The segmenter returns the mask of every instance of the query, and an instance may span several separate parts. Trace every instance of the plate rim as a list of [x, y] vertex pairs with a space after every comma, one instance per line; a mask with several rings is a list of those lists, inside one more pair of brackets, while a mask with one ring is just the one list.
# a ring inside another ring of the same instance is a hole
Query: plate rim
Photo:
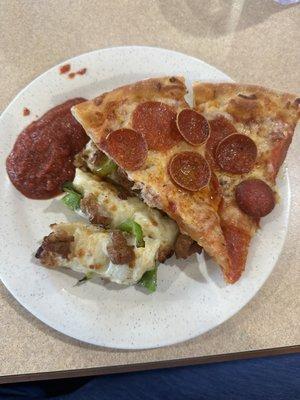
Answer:
[[[231, 318], [242, 310], [257, 294], [270, 276], [276, 266], [287, 236], [287, 231], [288, 229], [285, 229], [282, 240], [282, 247], [269, 272], [256, 288], [254, 293], [247, 302], [240, 307], [219, 320], [219, 322], [214, 326], [201, 333], [196, 334], [185, 339], [180, 339], [177, 341], [172, 341], [151, 346], [133, 344], [135, 346], [122, 346], [119, 342], [117, 346], [111, 346], [90, 341], [84, 340], [76, 335], [67, 333], [62, 327], [61, 331], [45, 318], [38, 316], [30, 306], [25, 305], [18, 295], [15, 294], [9, 284], [5, 283], [4, 282], [1, 276], [0, 277], [3, 284], [9, 292], [18, 302], [28, 312], [44, 324], [50, 327], [60, 334], [65, 335], [80, 342], [89, 344], [95, 346], [109, 349], [132, 350], [141, 350], [152, 349], [174, 345], [195, 339], [195, 338], [216, 328]], [[63, 64], [70, 62], [81, 57], [87, 56], [101, 52], [116, 50], [123, 50], [125, 51], [130, 49], [159, 51], [177, 55], [187, 57], [206, 66], [211, 70], [214, 70], [226, 76], [228, 81], [233, 81], [228, 75], [214, 66], [198, 58], [185, 53], [174, 50], [167, 49], [156, 46], [127, 45], [125, 46], [116, 46], [97, 49], [80, 54], [64, 60], [52, 66], [42, 73], [38, 75], [16, 94], [16, 96], [12, 99], [1, 113], [0, 120], [2, 119], [3, 115], [34, 82]], [[286, 167], [285, 179], [286, 181], [288, 195], [287, 197], [285, 206], [287, 210], [287, 228], [289, 223], [291, 202], [291, 191], [289, 174]]]

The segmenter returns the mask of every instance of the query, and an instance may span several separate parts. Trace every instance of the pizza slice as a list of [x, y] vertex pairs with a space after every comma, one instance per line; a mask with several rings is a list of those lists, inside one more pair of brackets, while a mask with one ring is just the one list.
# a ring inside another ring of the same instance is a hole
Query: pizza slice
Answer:
[[228, 281], [233, 283], [239, 279], [245, 267], [248, 251], [249, 243], [259, 226], [260, 218], [270, 213], [274, 207], [278, 198], [275, 179], [284, 160], [293, 136], [295, 127], [300, 115], [300, 99], [290, 94], [280, 93], [257, 86], [228, 83], [215, 84], [211, 83], [195, 83], [194, 88], [194, 108], [209, 121], [210, 129], [210, 135], [206, 143], [206, 156], [213, 171], [217, 177], [221, 188], [222, 198], [219, 209], [221, 224], [231, 262], [229, 268], [224, 271]]
[[[163, 78], [149, 79], [119, 88], [72, 108], [72, 113], [81, 124], [96, 146], [121, 167], [128, 179], [134, 183], [133, 189], [139, 190], [141, 196], [148, 205], [162, 210], [176, 221], [182, 233], [187, 235], [197, 242], [225, 270], [229, 269], [230, 262], [217, 210], [221, 199], [218, 188], [218, 183], [205, 157], [203, 144], [207, 138], [209, 131], [207, 121], [200, 115], [195, 122], [193, 112], [185, 100], [186, 88], [182, 77], [164, 77]], [[184, 132], [179, 131], [178, 125], [189, 126]]]

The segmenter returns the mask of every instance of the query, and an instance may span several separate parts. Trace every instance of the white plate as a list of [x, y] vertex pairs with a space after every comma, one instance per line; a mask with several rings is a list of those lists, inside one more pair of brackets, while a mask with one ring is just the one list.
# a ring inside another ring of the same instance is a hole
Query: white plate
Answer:
[[[226, 285], [223, 281], [219, 268], [203, 256], [192, 256], [187, 262], [179, 262], [172, 258], [158, 270], [158, 291], [150, 296], [135, 287], [117, 288], [114, 284], [104, 285], [90, 282], [79, 287], [72, 287], [77, 280], [74, 276], [40, 267], [35, 263], [33, 255], [41, 238], [49, 232], [48, 224], [63, 221], [72, 217], [72, 212], [66, 214], [66, 209], [57, 199], [46, 201], [28, 200], [13, 188], [6, 174], [4, 162], [19, 132], [30, 122], [53, 106], [73, 97], [80, 96], [91, 98], [115, 87], [148, 77], [179, 74], [185, 76], [189, 87], [193, 80], [230, 81], [229, 77], [215, 68], [197, 59], [173, 51], [147, 47], [122, 47], [101, 50], [79, 56], [68, 61], [74, 71], [87, 66], [87, 74], [71, 80], [59, 74], [57, 65], [30, 83], [12, 102], [4, 112], [0, 121], [1, 143], [0, 154], [1, 164], [0, 179], [2, 183], [0, 194], [0, 213], [1, 217], [0, 232], [0, 276], [6, 287], [23, 306], [38, 318], [58, 331], [85, 342], [103, 346], [126, 349], [137, 349], [163, 346], [177, 343], [197, 336], [217, 326], [235, 314], [254, 296], [270, 274], [281, 251], [287, 228], [290, 202], [289, 177], [284, 173], [279, 185], [282, 201], [269, 216], [263, 219], [262, 228], [251, 244], [246, 271], [240, 281], [234, 285]], [[23, 106], [31, 109], [31, 115], [26, 118], [22, 116]]]

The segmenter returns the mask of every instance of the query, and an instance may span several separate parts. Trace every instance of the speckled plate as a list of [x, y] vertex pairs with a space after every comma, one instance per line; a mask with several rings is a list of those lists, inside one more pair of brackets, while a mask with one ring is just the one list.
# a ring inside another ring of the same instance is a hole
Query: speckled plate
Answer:
[[[100, 50], [79, 56], [67, 61], [75, 71], [86, 67], [88, 72], [71, 80], [65, 75], [59, 75], [59, 65], [40, 76], [22, 90], [3, 113], [0, 121], [1, 143], [0, 154], [1, 164], [0, 177], [1, 181], [0, 202], [1, 223], [0, 228], [0, 274], [2, 281], [15, 298], [29, 311], [42, 321], [60, 332], [85, 342], [103, 346], [126, 349], [139, 349], [171, 345], [197, 336], [217, 326], [235, 314], [256, 294], [271, 272], [281, 251], [287, 228], [290, 203], [289, 181], [286, 172], [282, 172], [279, 184], [282, 201], [269, 216], [263, 219], [262, 228], [251, 244], [246, 271], [239, 282], [231, 286], [224, 283], [220, 269], [203, 255], [190, 257], [185, 263], [172, 258], [159, 268], [157, 293], [149, 295], [136, 287], [125, 288], [99, 282], [90, 282], [74, 288], [77, 278], [72, 274], [61, 271], [48, 270], [37, 265], [32, 257], [41, 238], [49, 233], [48, 224], [69, 220], [75, 216], [68, 212], [57, 198], [49, 201], [36, 201], [25, 198], [11, 185], [5, 170], [5, 160], [19, 132], [30, 122], [52, 107], [70, 98], [78, 96], [90, 98], [121, 85], [154, 76], [181, 74], [186, 77], [188, 88], [193, 80], [230, 81], [229, 77], [215, 68], [197, 59], [173, 51], [147, 47], [121, 47]], [[21, 112], [25, 106], [31, 110], [30, 116], [24, 117]]]

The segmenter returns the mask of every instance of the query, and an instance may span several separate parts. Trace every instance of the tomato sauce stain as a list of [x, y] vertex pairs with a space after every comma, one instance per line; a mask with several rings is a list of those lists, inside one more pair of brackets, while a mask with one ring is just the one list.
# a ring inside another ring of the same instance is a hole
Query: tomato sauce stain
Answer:
[[30, 114], [30, 110], [26, 107], [24, 107], [23, 110], [23, 116], [29, 116]]
[[70, 64], [66, 64], [64, 65], [63, 65], [59, 68], [60, 74], [65, 74], [69, 72], [71, 68], [71, 65]]
[[77, 75], [83, 75], [87, 72], [87, 68], [83, 68], [75, 72], [70, 72], [68, 75], [69, 78], [72, 79]]
[[87, 69], [88, 68], [83, 68], [79, 70], [75, 73], [78, 75], [84, 75], [86, 73]]

